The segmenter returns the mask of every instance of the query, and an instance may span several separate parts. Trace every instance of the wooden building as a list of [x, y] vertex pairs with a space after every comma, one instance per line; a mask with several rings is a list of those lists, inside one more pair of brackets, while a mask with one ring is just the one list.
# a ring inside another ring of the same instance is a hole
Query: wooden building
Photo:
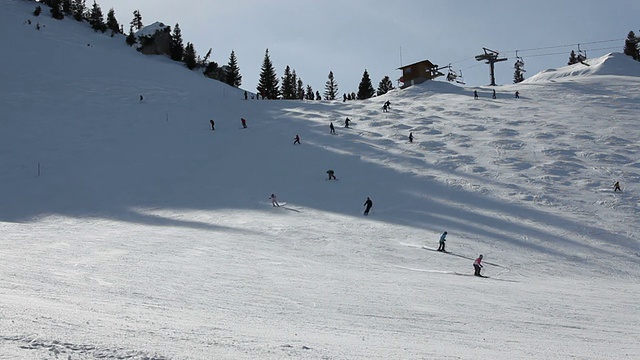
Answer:
[[434, 64], [428, 60], [424, 60], [422, 61], [400, 67], [398, 70], [402, 70], [402, 76], [399, 81], [403, 83], [399, 88], [405, 88], [413, 85], [422, 83], [422, 82], [436, 78], [439, 76], [445, 75], [439, 71], [438, 65]]

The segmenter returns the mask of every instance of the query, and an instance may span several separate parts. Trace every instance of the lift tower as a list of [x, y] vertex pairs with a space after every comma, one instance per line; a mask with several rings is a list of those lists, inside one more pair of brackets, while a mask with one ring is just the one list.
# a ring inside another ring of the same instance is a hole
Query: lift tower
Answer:
[[490, 86], [496, 86], [495, 80], [494, 67], [494, 63], [509, 60], [506, 58], [499, 58], [499, 53], [497, 52], [483, 47], [484, 54], [479, 55], [475, 56], [476, 61], [481, 61], [486, 60], [486, 64], [490, 64], [490, 73], [491, 81]]

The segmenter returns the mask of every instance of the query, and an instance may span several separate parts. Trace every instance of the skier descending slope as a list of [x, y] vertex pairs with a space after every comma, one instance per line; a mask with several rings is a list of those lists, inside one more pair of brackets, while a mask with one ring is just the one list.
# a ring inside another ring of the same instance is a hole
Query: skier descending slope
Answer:
[[480, 274], [481, 269], [483, 266], [481, 263], [483, 256], [481, 253], [478, 258], [475, 260], [473, 264], [475, 272], [474, 273], [475, 276], [479, 276], [482, 277], [481, 272]]

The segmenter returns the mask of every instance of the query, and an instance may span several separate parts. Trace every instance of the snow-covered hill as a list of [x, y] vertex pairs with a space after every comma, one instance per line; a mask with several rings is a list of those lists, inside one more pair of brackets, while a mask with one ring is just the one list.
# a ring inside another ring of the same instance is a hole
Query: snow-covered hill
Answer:
[[[618, 53], [534, 76], [522, 84], [497, 87], [497, 99], [491, 99], [492, 87], [465, 88], [435, 81], [361, 102], [244, 100], [243, 91], [206, 78], [163, 56], [143, 56], [125, 44], [123, 37], [93, 32], [85, 23], [31, 15], [36, 3], [20, 0], [0, 2], [0, 22], [6, 51], [0, 59], [0, 238], [0, 359], [299, 359], [633, 359], [639, 351], [640, 246], [638, 242], [640, 193], [639, 64]], [[450, 254], [428, 251], [446, 229]], [[484, 278], [473, 277], [471, 263], [480, 253], [485, 256]], [[288, 205], [274, 209], [267, 198], [272, 192]], [[361, 214], [368, 195], [375, 205], [367, 218]], [[328, 168], [335, 171], [338, 181], [326, 181]], [[613, 193], [613, 182], [620, 181], [624, 192]], [[382, 112], [382, 102], [391, 101], [390, 112]], [[346, 116], [353, 120], [349, 129], [342, 127]], [[293, 145], [294, 135], [300, 135], [302, 145]], [[241, 128], [240, 117], [248, 120], [248, 129]], [[329, 134], [330, 121], [336, 126], [336, 135]], [[216, 131], [210, 131], [209, 119], [215, 119]]]

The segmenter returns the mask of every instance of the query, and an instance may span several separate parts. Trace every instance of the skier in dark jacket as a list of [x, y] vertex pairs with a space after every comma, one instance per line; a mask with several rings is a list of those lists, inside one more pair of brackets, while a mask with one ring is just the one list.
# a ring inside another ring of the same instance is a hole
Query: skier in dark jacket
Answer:
[[335, 130], [334, 126], [332, 122], [330, 122], [330, 132], [331, 134], [335, 134]]
[[332, 170], [327, 170], [327, 172], [325, 173], [327, 173], [329, 177], [328, 180], [337, 180], [337, 179], [334, 174], [334, 171]]
[[412, 134], [412, 132], [410, 132], [409, 137], [409, 142], [412, 143], [414, 138]]
[[299, 135], [296, 135], [294, 139], [293, 145], [294, 143], [294, 145], [297, 144], [302, 144], [300, 143], [300, 139]]
[[474, 90], [474, 99], [478, 99], [479, 97], [477, 91], [478, 90]]
[[373, 206], [372, 201], [368, 196], [367, 199], [364, 204], [365, 208], [364, 214], [365, 216], [368, 215], [371, 208]]
[[210, 120], [211, 128], [211, 130], [215, 130], [215, 125], [214, 120]]
[[349, 128], [349, 124], [351, 120], [347, 117], [345, 120], [345, 128]]
[[439, 246], [437, 250], [437, 251], [446, 252], [445, 247], [445, 243], [446, 239], [447, 231], [444, 231], [441, 236], [439, 240]]
[[614, 192], [617, 192], [618, 191], [622, 192], [619, 182], [620, 181], [616, 181], [614, 185]]

